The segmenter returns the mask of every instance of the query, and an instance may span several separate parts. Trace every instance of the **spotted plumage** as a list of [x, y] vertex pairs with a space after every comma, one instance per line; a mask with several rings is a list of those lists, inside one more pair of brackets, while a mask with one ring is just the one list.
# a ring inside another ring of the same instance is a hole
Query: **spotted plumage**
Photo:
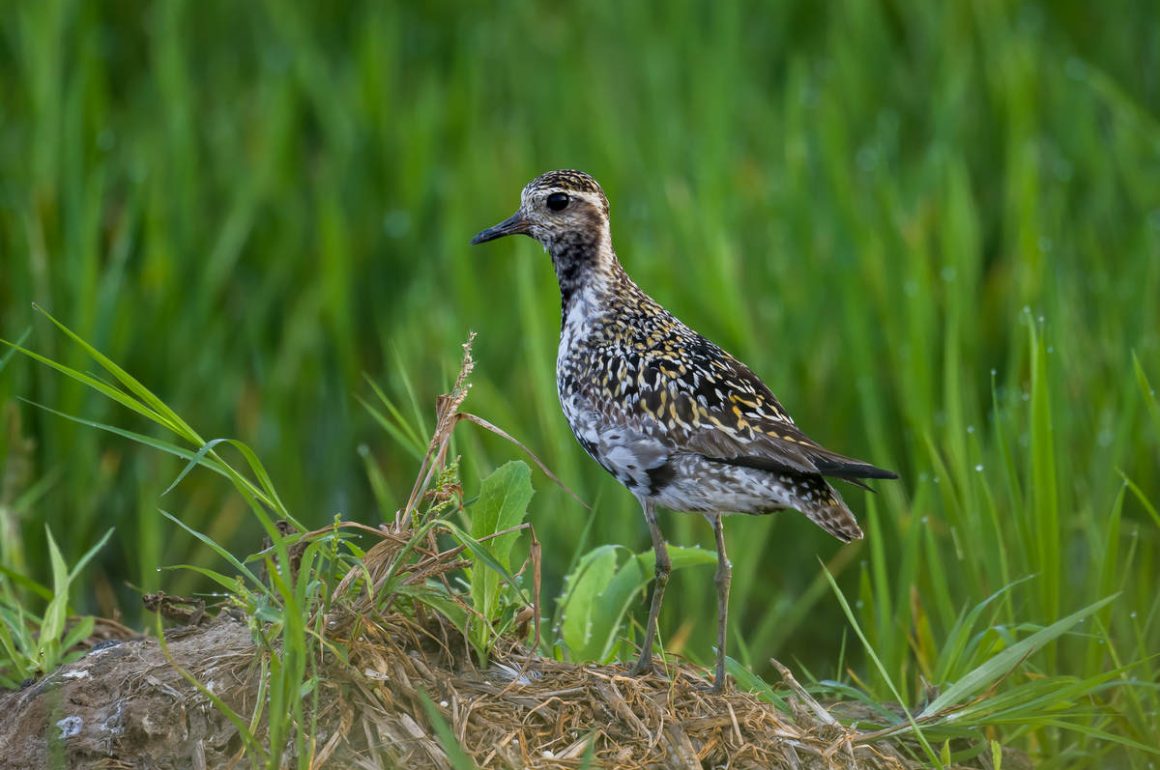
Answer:
[[561, 292], [562, 320], [557, 362], [557, 386], [563, 413], [581, 446], [641, 501], [657, 553], [657, 575], [645, 644], [636, 670], [648, 669], [656, 618], [668, 573], [667, 554], [655, 522], [654, 507], [705, 514], [714, 525], [718, 545], [719, 629], [716, 689], [723, 683], [724, 629], [729, 576], [720, 517], [727, 513], [761, 514], [795, 508], [843, 542], [863, 537], [862, 532], [844, 501], [824, 477], [836, 477], [859, 484], [861, 478], [895, 478], [893, 473], [827, 450], [808, 438], [796, 425], [770, 390], [747, 366], [687, 326], [641, 290], [624, 271], [612, 248], [607, 197], [592, 177], [576, 170], [545, 173], [525, 186], [517, 214], [476, 236], [475, 244], [517, 232], [534, 237], [550, 252]]

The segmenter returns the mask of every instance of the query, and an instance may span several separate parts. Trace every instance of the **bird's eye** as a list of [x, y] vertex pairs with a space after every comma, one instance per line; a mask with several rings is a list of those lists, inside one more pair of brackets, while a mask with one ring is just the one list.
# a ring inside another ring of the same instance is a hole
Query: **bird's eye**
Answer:
[[549, 195], [546, 202], [549, 209], [553, 211], [560, 211], [564, 209], [568, 206], [570, 199], [567, 194], [560, 192], [556, 192]]

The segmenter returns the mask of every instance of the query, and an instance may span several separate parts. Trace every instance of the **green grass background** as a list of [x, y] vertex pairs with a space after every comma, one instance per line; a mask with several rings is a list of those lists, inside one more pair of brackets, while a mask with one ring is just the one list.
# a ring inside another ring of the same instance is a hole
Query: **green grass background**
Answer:
[[[89, 2], [6, 2], [0, 12], [0, 335], [79, 367], [84, 357], [31, 311], [37, 301], [142, 380], [204, 435], [238, 437], [255, 447], [296, 516], [321, 525], [335, 513], [372, 523], [394, 515], [376, 506], [363, 462], [379, 465], [397, 501], [407, 493], [418, 459], [378, 428], [356, 399], [371, 394], [364, 373], [405, 404], [411, 387], [426, 427], [470, 329], [478, 330], [476, 383], [466, 407], [518, 436], [596, 509], [591, 515], [539, 475], [530, 517], [544, 546], [544, 576], [553, 591], [578, 554], [603, 542], [648, 547], [637, 504], [577, 448], [556, 405], [553, 368], [560, 307], [548, 258], [529, 240], [469, 248], [470, 235], [510, 214], [527, 179], [550, 168], [581, 167], [601, 180], [612, 202], [614, 242], [628, 270], [647, 291], [762, 374], [807, 432], [824, 444], [901, 472], [875, 496], [845, 492], [869, 532], [867, 541], [843, 548], [797, 514], [727, 522], [735, 573], [732, 625], [736, 656], [764, 672], [768, 657], [798, 661], [819, 677], [842, 677], [844, 663], [881, 691], [821, 574], [819, 557], [837, 574], [894, 681], [915, 700], [958, 611], [1031, 574], [1005, 598], [987, 645], [1122, 590], [1092, 627], [1028, 662], [1033, 671], [1084, 676], [1160, 652], [1160, 414], [1153, 389], [1160, 379], [1160, 14], [1153, 3], [868, 2], [806, 3], [493, 3]], [[162, 507], [241, 554], [257, 550], [260, 529], [217, 477], [199, 472], [159, 500], [182, 466], [170, 458], [35, 409], [17, 398], [142, 431], [144, 426], [54, 372], [11, 358], [0, 372], [3, 565], [46, 579], [45, 523], [73, 560], [112, 525], [117, 531], [74, 600], [81, 610], [138, 616], [134, 587], [182, 592], [204, 588], [191, 573], [158, 573], [161, 565], [210, 562], [213, 555], [160, 517]], [[667, 644], [709, 660], [714, 618], [711, 570], [677, 574], [661, 622]], [[1157, 744], [1156, 696], [1115, 693], [1099, 695], [1121, 714], [1099, 728]], [[513, 456], [511, 446], [467, 427], [457, 439], [469, 482]], [[697, 516], [663, 516], [672, 542], [711, 545], [711, 531]], [[1091, 743], [1036, 737], [1035, 752], [1097, 763]], [[1148, 661], [1128, 674], [1154, 688], [1157, 670]]]

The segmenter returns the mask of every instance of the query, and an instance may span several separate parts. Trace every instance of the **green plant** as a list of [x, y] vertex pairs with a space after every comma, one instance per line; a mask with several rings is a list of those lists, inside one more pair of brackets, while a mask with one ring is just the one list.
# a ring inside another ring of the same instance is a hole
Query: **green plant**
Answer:
[[[269, 511], [285, 509], [253, 450], [237, 441], [204, 441], [148, 389], [59, 322], [55, 323], [120, 384], [115, 386], [18, 346], [20, 351], [97, 390], [199, 447], [195, 450], [100, 423], [82, 421], [174, 454], [186, 460], [171, 489], [201, 465], [227, 477], [270, 532], [269, 546], [243, 559], [167, 512], [161, 515], [202, 543], [228, 566], [228, 571], [190, 564], [171, 568], [196, 572], [227, 590], [230, 603], [245, 614], [260, 648], [257, 704], [249, 715], [239, 714], [186, 671], [184, 677], [235, 724], [252, 765], [279, 766], [287, 749], [302, 768], [313, 762], [323, 659], [345, 661], [357, 635], [342, 643], [330, 639], [328, 621], [337, 609], [371, 623], [391, 609], [417, 619], [420, 606], [440, 612], [470, 640], [481, 665], [486, 665], [496, 642], [513, 634], [519, 612], [539, 601], [516, 577], [514, 551], [533, 494], [530, 468], [521, 461], [507, 462], [484, 479], [477, 497], [462, 501], [458, 462], [448, 461], [455, 427], [465, 419], [511, 438], [482, 419], [461, 411], [472, 366], [469, 340], [461, 370], [449, 395], [440, 398], [435, 425], [407, 503], [381, 531], [335, 519], [329, 527], [310, 532], [296, 531], [292, 522], [273, 523]], [[1097, 621], [1118, 596], [1108, 596], [1043, 627], [1012, 621], [1010, 598], [1038, 578], [1013, 581], [967, 610], [960, 608], [942, 639], [912, 596], [915, 635], [910, 641], [926, 682], [939, 688], [913, 709], [905, 677], [897, 677], [828, 569], [821, 571], [873, 665], [876, 677], [854, 678], [857, 688], [841, 682], [819, 682], [814, 689], [871, 705], [872, 715], [857, 718], [856, 742], [868, 742], [887, 736], [914, 736], [931, 765], [944, 766], [995, 750], [989, 732], [1001, 727], [1013, 734], [1045, 734], [1064, 746], [1076, 736], [1146, 755], [1158, 753], [1147, 743], [1109, 729], [1120, 712], [1117, 702], [1127, 698], [1138, 715], [1145, 715], [1152, 692], [1130, 677], [1150, 665], [1148, 660], [1131, 661], [1085, 677], [1062, 675], [1049, 670], [1054, 656], [1082, 622]], [[577, 559], [557, 608], [558, 638], [550, 637], [544, 646], [557, 655], [579, 661], [608, 661], [624, 652], [623, 619], [632, 600], [646, 587], [652, 571], [651, 552], [635, 554], [617, 546], [599, 546]], [[49, 533], [54, 585], [51, 591], [5, 570], [0, 641], [9, 661], [0, 671], [7, 681], [55, 667], [76, 642], [92, 633], [92, 617], [64, 631], [70, 585], [108, 539], [111, 531], [69, 570]], [[42, 619], [29, 618], [13, 599], [10, 581], [50, 599]], [[729, 668], [739, 682], [786, 708], [778, 693], [733, 660]], [[695, 548], [673, 547], [674, 568], [713, 564], [715, 554]], [[256, 483], [226, 462], [217, 449], [237, 449]], [[380, 541], [365, 551], [353, 542], [351, 531], [374, 534]], [[463, 589], [443, 577], [465, 567]], [[1114, 638], [1098, 623], [1096, 639], [1110, 646]], [[441, 534], [459, 543], [448, 550], [435, 544]], [[782, 677], [803, 697], [809, 697], [783, 668]], [[447, 740], [440, 718], [431, 717], [441, 740]], [[467, 517], [466, 529], [450, 520], [461, 513]], [[1112, 513], [1115, 526], [1127, 486]], [[901, 716], [880, 701], [900, 703]], [[416, 438], [399, 426], [391, 435]], [[866, 593], [870, 603], [890, 594]], [[890, 699], [875, 692], [882, 685], [889, 689]], [[870, 526], [879, 526], [872, 507]], [[393, 421], [402, 413], [389, 407]], [[884, 652], [899, 655], [889, 643]]]
[[[969, 613], [962, 612], [944, 647], [942, 686], [916, 714], [905, 709], [902, 719], [892, 714], [875, 731], [873, 720], [862, 726], [871, 728], [859, 739], [868, 741], [890, 734], [914, 733], [925, 751], [927, 759], [939, 766], [975, 757], [990, 747], [985, 728], [1014, 727], [1021, 731], [1051, 728], [1095, 737], [1139, 751], [1160, 755], [1160, 751], [1127, 738], [1108, 733], [1091, 725], [1093, 699], [1116, 687], [1131, 691], [1137, 684], [1126, 678], [1129, 670], [1117, 668], [1085, 678], [1043, 674], [1009, 681], [1001, 692], [997, 685], [1025, 667], [1028, 660], [1112, 602], [1116, 597], [1107, 597], [1043, 628], [1022, 624], [1012, 629], [994, 625], [979, 629], [977, 624], [987, 605], [1010, 589], [1011, 585], [975, 606]], [[853, 610], [828, 572], [829, 583], [854, 630], [878, 672], [889, 682], [889, 673], [860, 626]], [[943, 754], [937, 757], [932, 745], [942, 741]], [[905, 704], [905, 697], [893, 689], [894, 700]], [[950, 741], [960, 742], [952, 755]]]
[[[246, 609], [256, 637], [264, 650], [262, 689], [244, 741], [258, 752], [252, 762], [275, 761], [284, 745], [292, 744], [300, 763], [308, 763], [309, 698], [316, 645], [307, 624], [311, 605], [319, 594], [313, 566], [327, 538], [308, 544], [296, 567], [289, 548], [300, 540], [305, 530], [297, 524], [280, 499], [269, 475], [253, 450], [240, 441], [225, 439], [205, 440], [174, 411], [143, 384], [47, 312], [45, 316], [114, 380], [113, 384], [23, 347], [9, 343], [14, 349], [101, 394], [169, 432], [190, 448], [173, 442], [48, 410], [68, 419], [125, 437], [186, 460], [186, 465], [169, 488], [177, 486], [195, 467], [203, 467], [227, 478], [265, 530], [271, 546], [253, 558], [264, 566], [265, 577], [207, 536], [164, 511], [163, 516], [207, 546], [232, 568], [233, 575], [197, 565], [178, 565], [208, 578], [229, 592], [232, 601]], [[62, 628], [66, 593], [57, 592], [45, 616], [44, 630], [58, 635]], [[66, 587], [77, 571], [68, 574], [51, 538], [55, 587]], [[218, 450], [228, 448], [237, 451], [252, 479], [225, 459]], [[265, 743], [272, 753], [265, 754], [253, 733], [263, 723]], [[77, 564], [79, 570], [93, 556], [94, 548]], [[50, 637], [48, 654], [59, 650]], [[276, 518], [288, 523], [285, 529], [277, 525]]]
[[[570, 661], [606, 663], [630, 653], [631, 639], [624, 635], [622, 625], [625, 615], [633, 601], [645, 591], [653, 578], [655, 558], [652, 551], [634, 554], [619, 546], [604, 545], [597, 547], [580, 557], [576, 565], [565, 579], [565, 589], [559, 600], [558, 613], [560, 634], [556, 654]], [[669, 549], [673, 570], [716, 564], [716, 554], [702, 549], [674, 546]]]
[[[95, 626], [95, 618], [87, 615], [73, 618], [70, 625], [69, 604], [72, 587], [78, 575], [107, 543], [114, 531], [110, 530], [69, 569], [51, 533], [46, 531], [52, 574], [52, 587], [43, 586], [31, 579], [0, 565], [0, 688], [16, 688], [25, 680], [49, 674], [61, 665], [77, 659], [85, 653], [76, 647], [91, 635]], [[27, 609], [26, 598], [29, 593], [48, 602], [41, 616], [37, 616]]]
[[[187, 671], [181, 674], [235, 725], [253, 766], [279, 767], [287, 749], [300, 767], [311, 767], [318, 707], [319, 668], [325, 656], [344, 661], [347, 651], [329, 640], [325, 624], [338, 604], [360, 616], [394, 606], [413, 616], [420, 604], [442, 613], [469, 637], [484, 665], [492, 646], [514, 623], [514, 610], [528, 605], [527, 597], [512, 575], [512, 551], [532, 496], [530, 469], [522, 462], [507, 463], [487, 478], [470, 506], [469, 531], [446, 518], [462, 509], [457, 465], [445, 463], [453, 429], [464, 418], [504, 435], [485, 421], [459, 411], [471, 369], [470, 340], [452, 393], [442, 399], [434, 431], [406, 508], [385, 532], [335, 519], [329, 528], [306, 533], [294, 522], [255, 452], [244, 443], [228, 439], [203, 440], [188, 424], [140, 382], [48, 313], [44, 314], [116, 381], [113, 385], [14, 343], [12, 348], [80, 382], [160, 426], [194, 448], [50, 410], [54, 414], [125, 437], [184, 459], [187, 463], [164, 493], [178, 487], [196, 467], [205, 467], [227, 478], [266, 530], [268, 546], [243, 559], [165, 510], [160, 515], [212, 551], [229, 569], [179, 563], [166, 569], [195, 572], [225, 590], [230, 604], [245, 615], [261, 652], [254, 711], [242, 716]], [[64, 660], [61, 653], [92, 632], [93, 618], [82, 619], [62, 640], [69, 585], [109, 537], [111, 531], [68, 572], [50, 535], [55, 591], [40, 625], [35, 650], [29, 648], [30, 623], [19, 604], [0, 605], [0, 643], [13, 662], [0, 670], [6, 682], [28, 670], [49, 671]], [[468, 590], [462, 596], [437, 578], [463, 564], [453, 558], [456, 550], [468, 550], [476, 561], [467, 571]], [[376, 534], [382, 540], [367, 552], [355, 546], [347, 528]], [[440, 532], [459, 540], [458, 549], [440, 552], [428, 546]], [[221, 456], [226, 447], [239, 453], [254, 481]], [[7, 579], [0, 584], [10, 598]]]
[[[468, 569], [467, 576], [472, 607], [479, 618], [479, 622], [471, 623], [469, 635], [482, 664], [486, 662], [492, 640], [503, 635], [514, 621], [515, 610], [527, 605], [521, 591], [507, 591], [513, 569], [512, 550], [527, 513], [527, 507], [533, 495], [530, 467], [520, 461], [513, 461], [501, 466], [483, 481], [478, 497], [468, 508], [471, 539], [480, 545], [471, 549], [477, 556], [476, 564]], [[487, 564], [478, 558], [482, 552], [491, 557]]]

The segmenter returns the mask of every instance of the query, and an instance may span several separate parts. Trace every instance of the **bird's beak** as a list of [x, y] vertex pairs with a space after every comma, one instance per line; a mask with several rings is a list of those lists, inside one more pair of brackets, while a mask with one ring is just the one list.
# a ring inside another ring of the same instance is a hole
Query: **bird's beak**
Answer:
[[513, 234], [526, 234], [529, 230], [529, 223], [521, 211], [517, 211], [515, 214], [501, 222], [475, 235], [471, 242], [473, 245], [482, 243]]

